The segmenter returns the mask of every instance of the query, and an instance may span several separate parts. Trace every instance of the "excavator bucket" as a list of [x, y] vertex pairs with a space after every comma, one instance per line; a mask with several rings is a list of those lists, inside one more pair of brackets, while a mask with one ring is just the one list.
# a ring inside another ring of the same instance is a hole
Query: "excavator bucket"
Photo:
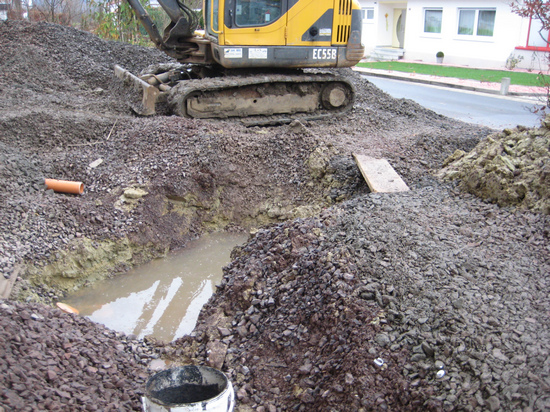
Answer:
[[133, 88], [137, 92], [142, 94], [141, 103], [132, 105], [133, 111], [138, 114], [144, 116], [156, 115], [156, 105], [158, 98], [161, 93], [159, 89], [134, 75], [132, 73], [118, 65], [115, 65], [114, 68], [116, 76], [123, 81], [124, 84]]

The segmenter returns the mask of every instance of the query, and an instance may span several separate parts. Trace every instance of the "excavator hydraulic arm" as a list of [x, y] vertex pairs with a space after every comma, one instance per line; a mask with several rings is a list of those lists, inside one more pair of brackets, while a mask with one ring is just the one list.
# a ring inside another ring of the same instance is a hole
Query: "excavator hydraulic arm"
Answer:
[[176, 0], [158, 0], [159, 3], [170, 18], [170, 22], [164, 30], [162, 37], [157, 27], [149, 15], [138, 0], [127, 0], [133, 10], [136, 16], [157, 48], [179, 61], [197, 64], [212, 64], [210, 49], [209, 48], [210, 42], [203, 37], [194, 35], [198, 25], [198, 18], [195, 12]]

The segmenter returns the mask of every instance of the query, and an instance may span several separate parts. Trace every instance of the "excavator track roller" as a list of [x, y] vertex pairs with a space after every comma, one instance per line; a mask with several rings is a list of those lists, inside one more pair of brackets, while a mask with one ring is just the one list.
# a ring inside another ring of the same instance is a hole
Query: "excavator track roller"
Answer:
[[337, 109], [345, 107], [351, 103], [352, 97], [350, 94], [349, 89], [343, 85], [339, 83], [333, 83], [325, 86], [321, 94], [321, 101], [324, 108], [330, 110]]

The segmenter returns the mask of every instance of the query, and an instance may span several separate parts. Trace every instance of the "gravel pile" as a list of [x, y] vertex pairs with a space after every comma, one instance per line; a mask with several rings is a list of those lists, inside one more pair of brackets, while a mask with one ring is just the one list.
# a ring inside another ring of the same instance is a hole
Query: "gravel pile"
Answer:
[[[173, 342], [172, 353], [180, 352], [197, 362], [224, 363], [236, 385], [240, 401], [254, 410], [268, 403], [282, 410], [521, 410], [545, 410], [550, 408], [550, 325], [548, 321], [550, 257], [549, 250], [549, 220], [548, 216], [507, 212], [428, 179], [423, 188], [405, 194], [369, 194], [326, 211], [319, 218], [286, 223], [258, 233], [237, 255], [225, 272], [224, 282], [202, 317], [202, 322], [195, 331], [197, 338]], [[381, 368], [374, 362], [379, 358], [385, 362]]]
[[0, 365], [0, 411], [106, 411], [139, 410], [146, 379], [151, 375], [148, 366], [152, 360], [158, 358], [151, 347], [133, 337], [111, 331], [82, 317], [67, 314], [58, 309], [39, 305], [29, 305], [13, 302], [2, 302], [0, 306], [0, 345], [2, 349], [2, 361]]

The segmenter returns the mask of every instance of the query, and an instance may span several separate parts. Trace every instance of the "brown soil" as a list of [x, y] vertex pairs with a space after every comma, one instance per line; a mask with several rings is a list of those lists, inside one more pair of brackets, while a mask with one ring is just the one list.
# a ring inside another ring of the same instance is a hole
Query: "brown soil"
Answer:
[[457, 150], [444, 164], [445, 168], [440, 171], [438, 175], [449, 180], [460, 179], [460, 187], [469, 192], [502, 206], [509, 206], [550, 214], [550, 115], [547, 115], [539, 128], [534, 129], [516, 128], [514, 130], [506, 129], [500, 133], [496, 133], [476, 146], [474, 150], [467, 154], [463, 151]]
[[[0, 346], [6, 354], [0, 360], [0, 410], [138, 410], [150, 359], [160, 356], [176, 363], [208, 363], [225, 371], [235, 386], [239, 410], [342, 410], [543, 410], [550, 407], [549, 216], [503, 208], [461, 192], [455, 184], [438, 182], [432, 175], [455, 150], [469, 151], [494, 131], [442, 117], [408, 100], [395, 100], [349, 70], [339, 71], [354, 81], [359, 93], [354, 109], [342, 117], [275, 127], [248, 128], [236, 121], [200, 121], [171, 116], [135, 117], [125, 102], [126, 92], [112, 74], [116, 63], [136, 73], [150, 64], [169, 60], [158, 51], [100, 40], [91, 34], [55, 25], [0, 22], [2, 76], [0, 80], [0, 228], [0, 269], [5, 276], [20, 274], [11, 298], [1, 304]], [[46, 306], [60, 299], [63, 293], [185, 245], [188, 240], [210, 230], [247, 230], [260, 227], [243, 247], [235, 251], [220, 288], [203, 311], [194, 335], [169, 343], [139, 341], [106, 331], [103, 327]], [[403, 194], [370, 194], [350, 154], [354, 153], [387, 158], [412, 190]], [[58, 194], [45, 190], [43, 177], [82, 181], [86, 192], [81, 196]]]

